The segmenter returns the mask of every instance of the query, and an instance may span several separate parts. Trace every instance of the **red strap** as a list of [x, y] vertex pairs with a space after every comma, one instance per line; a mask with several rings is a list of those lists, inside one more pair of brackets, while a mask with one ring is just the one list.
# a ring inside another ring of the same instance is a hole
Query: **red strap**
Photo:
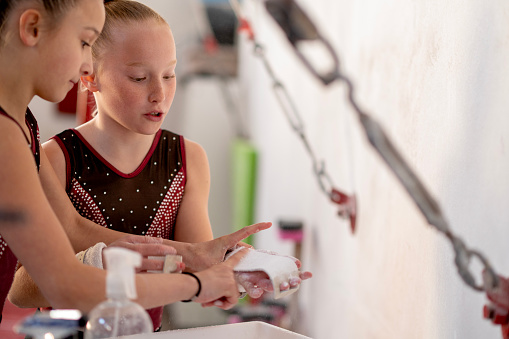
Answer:
[[509, 339], [509, 279], [498, 275], [498, 284], [495, 289], [490, 289], [486, 292], [488, 298], [491, 302], [485, 305], [483, 309], [483, 318], [491, 320], [493, 324], [501, 326], [502, 338]]
[[216, 39], [213, 35], [208, 35], [208, 36], [204, 38], [202, 44], [203, 42], [204, 49], [207, 53], [212, 54], [218, 51], [219, 45]]
[[352, 235], [354, 232], [355, 234], [356, 226], [357, 204], [355, 195], [350, 196], [332, 187], [331, 196], [331, 201], [339, 205], [339, 210], [338, 214], [345, 218], [349, 218]]
[[241, 32], [246, 32], [250, 40], [254, 40], [254, 33], [251, 26], [247, 20], [243, 18], [240, 18], [239, 22], [239, 26], [238, 30]]

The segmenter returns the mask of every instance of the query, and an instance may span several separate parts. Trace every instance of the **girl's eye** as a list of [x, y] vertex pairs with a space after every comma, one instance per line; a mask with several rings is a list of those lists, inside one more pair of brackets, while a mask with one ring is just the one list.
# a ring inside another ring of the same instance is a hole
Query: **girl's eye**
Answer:
[[177, 77], [176, 76], [176, 75], [174, 74], [169, 76], [165, 76], [162, 78], [166, 80], [170, 80]]
[[82, 43], [82, 48], [89, 47], [90, 47], [90, 44], [84, 41], [80, 42]]
[[137, 82], [141, 82], [145, 80], [147, 78], [143, 77], [130, 77], [132, 81]]

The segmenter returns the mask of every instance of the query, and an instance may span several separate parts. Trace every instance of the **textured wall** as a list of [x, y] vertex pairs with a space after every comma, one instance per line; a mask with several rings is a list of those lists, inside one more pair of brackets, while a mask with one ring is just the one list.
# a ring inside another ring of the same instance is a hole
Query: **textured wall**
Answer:
[[[260, 1], [244, 1], [244, 8], [278, 76], [286, 84], [302, 115], [308, 135], [317, 153], [325, 159], [336, 187], [357, 194], [360, 209], [358, 232], [352, 236], [346, 223], [335, 216], [335, 208], [320, 192], [312, 174], [311, 163], [298, 139], [292, 132], [270, 89], [270, 82], [258, 59], [253, 57], [251, 44], [242, 38], [241, 61], [242, 94], [250, 113], [252, 133], [260, 152], [260, 182], [258, 194], [258, 220], [275, 220], [283, 217], [302, 219], [307, 226], [303, 260], [306, 268], [314, 271], [315, 277], [304, 284], [300, 296], [304, 316], [301, 331], [315, 338], [497, 338], [498, 330], [480, 317], [485, 296], [468, 288], [457, 275], [450, 244], [428, 225], [385, 165], [367, 143], [354, 114], [346, 102], [342, 84], [335, 84], [326, 88], [313, 79], [294, 56], [273, 22], [267, 17]], [[402, 153], [440, 203], [451, 226], [469, 245], [484, 252], [501, 273], [509, 274], [509, 263], [505, 251], [509, 238], [509, 162], [507, 151], [509, 119], [507, 90], [509, 83], [509, 4], [504, 1], [379, 1], [299, 0], [333, 43], [342, 60], [342, 70], [354, 80], [360, 105], [381, 123]], [[279, 245], [274, 231], [259, 235], [259, 246], [272, 248]]]

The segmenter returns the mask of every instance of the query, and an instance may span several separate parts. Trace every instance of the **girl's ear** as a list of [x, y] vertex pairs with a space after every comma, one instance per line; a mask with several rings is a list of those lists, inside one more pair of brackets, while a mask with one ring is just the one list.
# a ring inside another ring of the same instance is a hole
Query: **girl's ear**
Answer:
[[99, 87], [97, 83], [96, 82], [95, 74], [91, 74], [93, 75], [83, 76], [81, 77], [81, 81], [86, 88], [91, 92], [95, 92], [99, 91]]
[[32, 9], [26, 9], [21, 15], [19, 21], [19, 30], [20, 38], [23, 43], [28, 46], [34, 46], [38, 41], [40, 37], [41, 29], [41, 25], [42, 19], [41, 14], [38, 10]]

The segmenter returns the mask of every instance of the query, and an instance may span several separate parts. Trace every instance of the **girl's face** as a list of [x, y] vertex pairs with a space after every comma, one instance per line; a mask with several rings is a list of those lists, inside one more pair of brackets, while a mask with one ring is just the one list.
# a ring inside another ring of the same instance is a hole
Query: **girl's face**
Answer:
[[41, 63], [38, 68], [40, 74], [36, 77], [35, 94], [47, 100], [55, 102], [61, 101], [67, 93], [79, 80], [81, 75], [93, 73], [93, 67], [90, 47], [95, 41], [103, 27], [105, 17], [103, 0], [81, 0], [63, 16], [57, 27], [47, 31], [42, 35], [39, 50]]
[[171, 106], [175, 94], [176, 86], [175, 68], [176, 64], [176, 52], [174, 40], [169, 25], [150, 20], [144, 22], [125, 24], [113, 27], [111, 36], [112, 42], [100, 56], [96, 66], [97, 72], [95, 80], [97, 87], [96, 98], [100, 120], [140, 134], [150, 135], [157, 132]]

